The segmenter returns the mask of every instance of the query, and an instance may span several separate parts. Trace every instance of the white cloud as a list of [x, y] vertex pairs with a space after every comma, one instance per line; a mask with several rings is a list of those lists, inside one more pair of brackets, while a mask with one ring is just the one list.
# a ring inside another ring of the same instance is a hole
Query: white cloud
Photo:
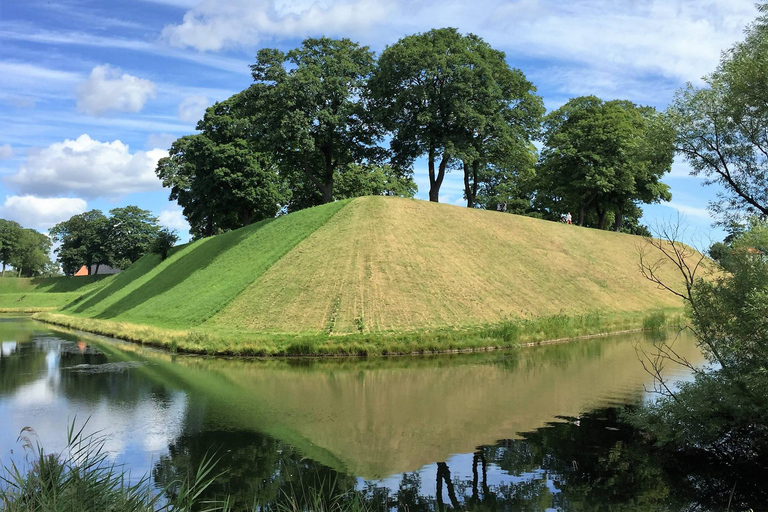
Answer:
[[706, 208], [696, 207], [688, 205], [675, 202], [670, 202], [666, 203], [662, 203], [662, 205], [676, 210], [680, 213], [690, 217], [709, 220], [713, 220], [713, 219], [710, 213]]
[[43, 229], [48, 229], [57, 223], [68, 219], [72, 216], [86, 211], [87, 205], [85, 200], [78, 198], [43, 198], [30, 195], [22, 196], [7, 196], [5, 202], [0, 208], [3, 217], [15, 221], [28, 228]]
[[210, 100], [204, 96], [188, 96], [180, 104], [178, 108], [178, 118], [182, 121], [191, 123], [195, 123], [202, 118], [205, 111], [211, 104]]
[[154, 172], [158, 159], [168, 155], [166, 151], [159, 149], [131, 153], [127, 145], [118, 140], [111, 142], [101, 142], [91, 139], [86, 133], [75, 139], [53, 144], [47, 148], [28, 151], [26, 160], [17, 173], [6, 178], [6, 182], [23, 193], [39, 196], [52, 196], [64, 194], [72, 194], [88, 198], [107, 197], [113, 198], [136, 192], [156, 190], [162, 187]]
[[256, 2], [249, 0], [204, 0], [186, 12], [181, 23], [164, 27], [163, 36], [173, 45], [207, 51], [240, 46], [251, 47], [265, 40], [300, 38], [319, 35], [355, 37], [380, 49], [403, 35], [442, 26], [454, 26], [465, 32], [476, 33], [514, 58], [521, 56], [572, 64], [585, 63], [596, 69], [629, 73], [652, 73], [679, 80], [695, 80], [713, 69], [721, 51], [742, 37], [742, 28], [756, 16], [754, 0], [641, 0], [629, 3], [610, 0], [576, 0], [566, 3], [556, 0], [478, 0], [471, 2], [456, 0], [411, 2], [404, 0], [375, 1], [371, 0], [275, 0]]
[[4, 145], [0, 145], [0, 160], [10, 158], [14, 156], [14, 151], [11, 145], [9, 144], [2, 144]]
[[79, 110], [90, 115], [100, 115], [109, 111], [137, 112], [142, 109], [147, 100], [156, 96], [156, 85], [149, 80], [126, 74], [121, 74], [119, 69], [113, 68], [107, 65], [93, 67], [90, 78], [79, 87], [77, 105]]
[[396, 2], [384, 2], [372, 0], [343, 0], [338, 2], [328, 1], [296, 0], [292, 1], [278, 0], [255, 2], [251, 0], [204, 0], [185, 14], [181, 24], [166, 26], [162, 34], [172, 45], [180, 47], [191, 47], [201, 50], [219, 50], [228, 46], [254, 45], [263, 38], [276, 37], [302, 37], [314, 33], [333, 34], [359, 34], [377, 24], [396, 17], [393, 12]]
[[185, 218], [181, 209], [173, 209], [169, 210], [162, 210], [158, 217], [159, 224], [170, 229], [179, 231], [183, 233], [189, 231], [190, 227], [186, 219]]

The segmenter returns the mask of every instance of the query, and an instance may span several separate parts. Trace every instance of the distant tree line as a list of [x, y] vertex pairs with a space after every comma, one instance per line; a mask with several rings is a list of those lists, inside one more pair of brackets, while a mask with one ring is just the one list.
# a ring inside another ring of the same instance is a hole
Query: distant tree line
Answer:
[[23, 277], [35, 277], [55, 274], [57, 270], [56, 265], [50, 260], [51, 241], [47, 236], [33, 229], [24, 228], [16, 222], [0, 218], [0, 258], [2, 262], [1, 276], [5, 278], [8, 267], [13, 267], [16, 276]]
[[[566, 211], [573, 211], [580, 225], [633, 232], [642, 231], [637, 221], [643, 213], [639, 205], [670, 199], [669, 188], [659, 180], [672, 164], [674, 134], [654, 109], [622, 101], [604, 101], [592, 96], [574, 99], [546, 116], [542, 99], [521, 70], [509, 67], [505, 55], [474, 35], [461, 35], [456, 29], [444, 28], [404, 37], [377, 56], [368, 48], [347, 39], [311, 38], [289, 52], [266, 48], [259, 51], [251, 68], [254, 83], [245, 90], [208, 108], [195, 133], [177, 139], [157, 167], [157, 174], [181, 207], [195, 238], [209, 236], [283, 213], [350, 197], [377, 194], [411, 197], [417, 192], [412, 173], [415, 160], [424, 158], [429, 171], [429, 200], [437, 202], [446, 172], [462, 172], [467, 207], [495, 209], [558, 221]], [[533, 142], [544, 142], [540, 155]]]
[[75, 216], [54, 226], [49, 232], [52, 240], [59, 244], [55, 251], [61, 270], [67, 275], [72, 275], [85, 265], [89, 274], [97, 274], [100, 266], [108, 266], [119, 269], [125, 269], [149, 251], [158, 253], [164, 259], [173, 245], [178, 241], [178, 237], [173, 231], [160, 227], [157, 219], [148, 211], [135, 206], [111, 209], [108, 217], [99, 210], [92, 210]]

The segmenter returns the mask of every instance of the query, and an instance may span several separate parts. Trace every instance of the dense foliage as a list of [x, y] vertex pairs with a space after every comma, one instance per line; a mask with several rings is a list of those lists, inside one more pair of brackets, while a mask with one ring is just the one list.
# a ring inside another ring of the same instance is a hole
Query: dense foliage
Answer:
[[209, 108], [197, 127], [199, 133], [180, 138], [171, 146], [169, 156], [160, 160], [156, 172], [170, 192], [170, 199], [180, 202], [194, 238], [210, 236], [277, 215], [337, 200], [366, 195], [414, 196], [413, 168], [421, 158], [427, 161], [430, 201], [439, 201], [440, 189], [448, 171], [462, 172], [467, 206], [559, 220], [567, 210], [582, 211], [581, 225], [645, 234], [647, 230], [639, 224], [642, 204], [671, 199], [668, 188], [659, 181], [672, 162], [671, 130], [652, 109], [621, 101], [604, 102], [594, 97], [576, 98], [546, 118], [546, 146], [540, 163], [534, 142], [541, 137], [544, 108], [542, 99], [521, 70], [510, 67], [503, 52], [496, 50], [478, 36], [446, 28], [406, 36], [384, 50], [379, 58], [368, 48], [346, 39], [309, 38], [294, 50], [260, 49], [251, 68], [254, 83], [243, 91]]
[[32, 229], [26, 229], [14, 221], [0, 219], [0, 260], [2, 260], [2, 274], [4, 278], [7, 265], [13, 266], [18, 276], [32, 277], [55, 274], [56, 270], [50, 259], [51, 241], [47, 236]]
[[[688, 306], [690, 326], [710, 364], [707, 368], [695, 368], [674, 350], [674, 340], [659, 340], [657, 353], [648, 355], [647, 362], [664, 397], [636, 415], [635, 421], [653, 435], [661, 445], [674, 450], [697, 453], [739, 471], [764, 470], [768, 465], [768, 222], [768, 196], [766, 142], [767, 115], [765, 69], [768, 44], [768, 19], [764, 16], [748, 29], [745, 41], [723, 55], [717, 71], [706, 79], [707, 86], [698, 90], [690, 86], [681, 91], [668, 113], [677, 130], [678, 150], [686, 156], [696, 174], [703, 173], [723, 186], [723, 191], [712, 207], [730, 233], [724, 242], [715, 245], [709, 250], [718, 266], [710, 276], [700, 276], [704, 257], [677, 242], [678, 231], [670, 229], [648, 243], [657, 249], [658, 261], [644, 253], [641, 267], [646, 276], [684, 299]], [[670, 387], [663, 377], [663, 367], [671, 362], [687, 367], [695, 374], [695, 381]], [[655, 271], [663, 264], [676, 266], [685, 287], [675, 286], [658, 278]], [[748, 224], [734, 223], [734, 218], [748, 218]]]
[[63, 272], [67, 275], [72, 275], [85, 265], [89, 274], [98, 272], [99, 266], [106, 265], [120, 269], [125, 269], [149, 251], [161, 231], [156, 218], [148, 211], [132, 206], [110, 210], [110, 217], [105, 216], [100, 210], [92, 210], [75, 216], [54, 226], [49, 232], [52, 240], [60, 244], [54, 251]]
[[545, 122], [544, 148], [538, 169], [537, 201], [551, 211], [577, 211], [578, 225], [589, 225], [604, 229], [612, 222], [614, 231], [621, 230], [626, 215], [634, 213], [637, 203], [649, 203], [672, 199], [668, 186], [660, 182], [662, 175], [670, 170], [673, 157], [672, 134], [655, 110], [649, 107], [638, 107], [630, 102], [617, 100], [605, 102], [593, 96], [574, 98], [560, 108], [547, 115]]

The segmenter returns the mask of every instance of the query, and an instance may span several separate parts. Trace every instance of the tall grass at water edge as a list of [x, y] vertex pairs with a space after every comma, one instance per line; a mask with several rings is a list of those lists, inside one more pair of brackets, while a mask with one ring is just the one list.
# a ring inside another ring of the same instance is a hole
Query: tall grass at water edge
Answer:
[[[71, 512], [94, 511], [133, 512], [189, 512], [193, 511], [230, 512], [234, 510], [229, 498], [214, 500], [205, 497], [205, 492], [223, 473], [216, 474], [214, 456], [205, 457], [195, 472], [160, 489], [153, 486], [149, 477], [143, 476], [135, 483], [131, 483], [131, 474], [126, 468], [111, 461], [104, 448], [106, 437], [99, 434], [84, 434], [85, 424], [77, 430], [73, 421], [67, 432], [67, 445], [61, 453], [46, 453], [30, 427], [23, 429], [19, 437], [25, 456], [23, 463], [12, 461], [0, 468], [0, 509], [4, 512]], [[277, 502], [263, 510], [282, 512], [312, 511], [317, 512], [367, 512], [372, 510], [356, 491], [338, 492], [334, 482], [322, 481], [319, 488], [293, 487], [279, 496]], [[245, 510], [258, 510], [256, 505]]]

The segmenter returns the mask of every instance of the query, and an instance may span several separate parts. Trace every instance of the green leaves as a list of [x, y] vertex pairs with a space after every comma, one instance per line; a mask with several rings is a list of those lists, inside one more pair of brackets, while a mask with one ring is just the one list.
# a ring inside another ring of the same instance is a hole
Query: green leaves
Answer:
[[[579, 223], [605, 228], [609, 217], [613, 217], [615, 230], [621, 229], [624, 215], [636, 208], [636, 203], [648, 203], [671, 199], [668, 186], [660, 182], [661, 177], [670, 170], [673, 157], [672, 134], [670, 129], [650, 107], [639, 107], [627, 101], [616, 100], [605, 102], [593, 96], [573, 98], [564, 106], [550, 113], [545, 119], [544, 148], [538, 169], [540, 201], [551, 210], [579, 210]], [[588, 217], [591, 211], [595, 213], [593, 219]]]

